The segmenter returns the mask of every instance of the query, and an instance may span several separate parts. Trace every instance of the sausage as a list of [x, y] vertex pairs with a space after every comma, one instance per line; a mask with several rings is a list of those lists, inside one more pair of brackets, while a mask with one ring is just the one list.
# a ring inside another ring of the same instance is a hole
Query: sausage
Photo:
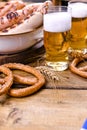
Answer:
[[10, 27], [15, 24], [16, 24], [24, 19], [30, 14], [33, 12], [33, 8], [31, 7], [32, 8], [28, 8], [24, 7], [22, 10], [18, 10], [14, 12], [10, 12], [6, 14], [6, 16], [1, 17], [0, 20], [0, 30], [2, 30], [8, 27]]
[[[26, 22], [27, 23], [28, 27], [30, 23], [30, 27], [32, 22], [35, 27], [38, 26], [36, 25], [40, 23], [41, 25], [42, 20], [41, 22], [42, 18], [41, 19], [42, 15], [40, 15], [46, 13], [47, 9], [48, 9], [52, 2], [48, 1], [45, 2], [40, 4], [41, 3], [37, 4], [32, 4], [26, 5], [23, 9], [12, 12], [8, 12], [6, 15], [6, 16], [1, 17], [0, 20], [0, 29], [2, 32], [6, 32], [4, 30], [9, 27], [11, 28], [12, 26], [16, 24], [17, 25], [19, 25], [21, 23], [25, 23], [26, 26]], [[34, 21], [33, 20], [35, 17], [37, 17], [33, 14], [37, 14], [38, 20]], [[31, 18], [32, 20], [30, 20], [30, 22], [27, 21], [29, 20], [26, 21], [26, 19], [29, 19]], [[34, 22], [37, 22], [35, 25]], [[40, 21], [39, 23], [39, 19], [40, 17]], [[34, 15], [34, 17], [31, 16]]]
[[42, 12], [40, 13], [45, 14], [50, 6], [54, 5], [53, 4], [51, 1], [47, 0], [48, 1], [45, 1], [42, 5], [38, 7], [36, 11], [38, 12]]
[[[8, 30], [8, 32], [3, 33], [5, 34], [14, 34], [26, 32], [30, 32], [35, 29], [41, 26], [43, 22], [43, 16], [40, 12], [37, 12], [33, 13], [31, 17], [23, 21], [24, 22]], [[38, 19], [39, 19], [39, 20], [38, 21]]]
[[6, 4], [4, 6], [0, 7], [0, 17], [5, 15], [6, 13], [7, 15], [7, 12], [13, 11], [23, 8], [25, 5], [25, 3], [21, 1], [12, 1], [10, 2], [6, 2]]

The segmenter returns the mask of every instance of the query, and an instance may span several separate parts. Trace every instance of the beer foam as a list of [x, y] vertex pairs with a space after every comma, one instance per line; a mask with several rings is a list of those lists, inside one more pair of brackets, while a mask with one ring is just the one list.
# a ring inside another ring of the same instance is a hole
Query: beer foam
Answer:
[[76, 3], [74, 3], [68, 4], [68, 7], [71, 7], [72, 11], [72, 17], [77, 18], [82, 18], [87, 17], [87, 4], [78, 2]]
[[71, 29], [71, 14], [67, 12], [56, 12], [58, 13], [53, 13], [45, 14], [44, 17], [44, 29], [45, 31], [54, 32], [63, 32], [67, 31]]

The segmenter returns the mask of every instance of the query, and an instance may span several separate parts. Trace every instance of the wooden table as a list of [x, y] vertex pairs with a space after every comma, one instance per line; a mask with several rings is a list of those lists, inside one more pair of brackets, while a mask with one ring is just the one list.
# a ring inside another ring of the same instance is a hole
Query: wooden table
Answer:
[[[54, 89], [52, 87], [50, 83], [48, 83], [48, 86], [44, 86], [40, 91], [30, 96], [22, 98], [16, 98], [6, 97], [1, 99], [1, 96], [0, 99], [0, 130], [80, 130], [84, 121], [87, 117], [87, 84], [86, 86], [87, 79], [85, 79], [74, 74], [68, 70], [58, 73], [59, 79], [58, 83]], [[38, 62], [36, 62], [39, 58], [40, 65], [43, 64], [41, 58], [44, 53], [43, 46], [40, 49], [42, 53], [42, 55], [37, 49], [36, 53], [38, 52], [41, 57], [38, 57], [35, 62], [29, 64], [33, 66], [34, 66], [37, 64], [38, 66]], [[15, 59], [15, 55], [14, 54], [13, 59]], [[31, 54], [27, 51], [26, 53], [27, 53]], [[25, 59], [23, 58], [21, 57], [21, 59]], [[86, 64], [85, 62], [82, 64]]]
[[4, 99], [2, 103], [0, 103], [0, 130], [50, 130], [80, 130], [81, 127], [84, 121], [87, 117], [87, 90], [79, 90], [55, 89], [41, 89], [39, 92], [31, 96], [23, 98], [12, 98], [10, 97], [5, 100]]
[[[87, 80], [74, 74], [68, 70], [58, 73], [59, 79], [58, 83], [54, 89], [52, 87], [50, 83], [48, 83], [48, 86], [44, 86], [40, 91], [30, 96], [22, 98], [17, 98], [7, 97], [5, 96], [1, 101], [1, 96], [0, 99], [0, 130], [80, 130], [84, 121], [87, 117], [87, 87], [86, 82]], [[43, 54], [42, 53], [41, 55], [40, 51], [36, 51], [36, 53], [39, 52], [40, 54], [41, 57], [39, 57], [40, 64], [40, 66], [42, 62], [42, 65], [43, 57], [41, 61], [41, 58], [44, 53], [43, 48], [42, 46], [41, 48], [43, 49], [39, 49], [41, 50]], [[36, 59], [36, 61], [32, 63], [29, 64], [31, 65], [38, 65], [38, 62], [36, 62], [39, 59]], [[25, 58], [20, 58], [23, 59]]]
[[[5, 97], [0, 97], [0, 130], [80, 130], [84, 121], [87, 117], [87, 94], [86, 83], [86, 79], [82, 80], [82, 78], [80, 78], [80, 81], [78, 85], [78, 76], [76, 76], [76, 80], [74, 77], [75, 77], [74, 73], [72, 77], [69, 76], [72, 75], [70, 71], [68, 74], [69, 74], [67, 78], [66, 73], [65, 71], [65, 73], [61, 75], [66, 76], [62, 78], [65, 81], [64, 83], [66, 88], [61, 89], [55, 88], [57, 89], [48, 89], [44, 88], [42, 89], [38, 92], [30, 96], [23, 98], [13, 98], [5, 96]], [[65, 83], [66, 81], [67, 84], [70, 79], [71, 79], [72, 82], [71, 81], [70, 88]], [[75, 80], [77, 89], [71, 87], [73, 87], [73, 83], [75, 86]], [[79, 84], [83, 88], [85, 84], [85, 89], [81, 88], [79, 88]], [[61, 81], [60, 84], [61, 86]]]

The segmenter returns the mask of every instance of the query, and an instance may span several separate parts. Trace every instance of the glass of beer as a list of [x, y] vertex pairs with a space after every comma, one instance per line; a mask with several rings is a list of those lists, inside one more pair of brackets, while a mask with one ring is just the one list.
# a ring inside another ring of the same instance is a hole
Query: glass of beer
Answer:
[[85, 54], [83, 53], [87, 53], [87, 4], [85, 3], [81, 3], [79, 2], [71, 3], [69, 1], [68, 6], [69, 7], [71, 7], [72, 11], [72, 26], [70, 32], [71, 42], [69, 50], [74, 51], [75, 49], [75, 52], [79, 52]]
[[70, 41], [70, 37], [71, 21], [71, 9], [69, 7], [65, 6], [53, 6], [49, 8], [47, 13], [44, 16], [44, 22], [43, 20], [44, 27], [43, 25], [44, 31], [44, 45], [46, 52], [45, 59], [46, 57], [46, 65], [55, 71], [62, 71], [67, 69], [68, 67], [68, 55], [67, 51], [69, 47]]

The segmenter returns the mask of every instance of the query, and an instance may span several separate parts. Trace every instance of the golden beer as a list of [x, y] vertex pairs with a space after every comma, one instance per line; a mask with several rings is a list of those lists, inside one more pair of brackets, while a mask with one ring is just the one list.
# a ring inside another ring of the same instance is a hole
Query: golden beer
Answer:
[[87, 4], [81, 3], [72, 3], [69, 5], [72, 9], [72, 26], [70, 31], [71, 37], [71, 45], [70, 43], [71, 48], [78, 51], [78, 50], [83, 51], [87, 49]]
[[67, 54], [67, 50], [69, 46], [69, 37], [70, 33], [69, 35], [70, 32], [69, 31], [63, 32], [55, 32], [57, 33], [53, 32], [49, 32], [44, 30], [44, 45], [46, 49], [46, 60], [49, 62], [67, 62], [68, 58]]
[[67, 51], [69, 47], [70, 40], [70, 36], [71, 20], [71, 14], [68, 12], [57, 12], [51, 13], [53, 12], [46, 14], [44, 16], [44, 45], [46, 52], [46, 64], [56, 71], [62, 71], [68, 68], [68, 56]]

